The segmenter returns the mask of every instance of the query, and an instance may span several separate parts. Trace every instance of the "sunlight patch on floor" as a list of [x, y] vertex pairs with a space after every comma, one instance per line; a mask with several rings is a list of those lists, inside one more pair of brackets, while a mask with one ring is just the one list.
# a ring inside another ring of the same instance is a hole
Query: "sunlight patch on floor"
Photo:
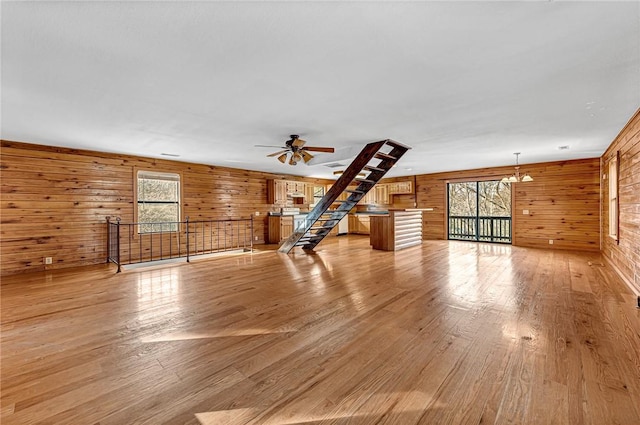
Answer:
[[[433, 395], [420, 391], [408, 391], [406, 392], [399, 392], [376, 394], [372, 396], [366, 401], [365, 406], [372, 406], [372, 409], [359, 409], [358, 413], [350, 412], [341, 412], [340, 406], [335, 412], [301, 413], [287, 411], [276, 413], [267, 418], [261, 418], [258, 423], [265, 425], [293, 425], [309, 423], [316, 423], [321, 421], [342, 420], [350, 418], [378, 417], [383, 413], [379, 411], [380, 406], [392, 404], [396, 406], [405, 406], [405, 409], [393, 409], [395, 414], [423, 412], [426, 405], [430, 409], [446, 408], [446, 404], [433, 400]], [[195, 415], [202, 425], [217, 425], [221, 424], [236, 425], [253, 423], [260, 414], [256, 409], [248, 408], [235, 409], [197, 413]], [[346, 403], [343, 409], [349, 409], [350, 403]]]
[[237, 409], [218, 411], [200, 413], [196, 413], [195, 415], [199, 422], [203, 425], [209, 425], [232, 424], [240, 418], [244, 416], [245, 414], [249, 413], [254, 409], [246, 408]]

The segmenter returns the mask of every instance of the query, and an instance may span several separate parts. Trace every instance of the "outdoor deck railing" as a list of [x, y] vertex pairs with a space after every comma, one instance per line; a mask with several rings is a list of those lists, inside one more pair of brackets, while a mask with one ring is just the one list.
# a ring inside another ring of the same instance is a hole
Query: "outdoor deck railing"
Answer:
[[178, 258], [185, 258], [188, 263], [193, 256], [236, 250], [253, 251], [253, 217], [246, 219], [205, 220], [191, 221], [187, 217], [185, 221], [175, 222], [149, 223], [122, 223], [119, 217], [114, 220], [107, 216], [107, 261], [117, 264], [119, 273], [122, 265], [148, 262]]
[[449, 216], [449, 239], [470, 240], [492, 242], [511, 243], [511, 217], [499, 217], [481, 216], [477, 217], [471, 216]]

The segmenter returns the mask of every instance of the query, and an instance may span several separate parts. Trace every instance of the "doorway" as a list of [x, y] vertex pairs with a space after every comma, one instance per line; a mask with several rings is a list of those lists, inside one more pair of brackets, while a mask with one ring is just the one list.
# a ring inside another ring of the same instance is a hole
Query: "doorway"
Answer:
[[510, 244], [512, 239], [511, 184], [499, 181], [472, 181], [468, 182], [447, 183], [448, 225], [448, 240], [466, 240], [487, 242], [506, 243]]

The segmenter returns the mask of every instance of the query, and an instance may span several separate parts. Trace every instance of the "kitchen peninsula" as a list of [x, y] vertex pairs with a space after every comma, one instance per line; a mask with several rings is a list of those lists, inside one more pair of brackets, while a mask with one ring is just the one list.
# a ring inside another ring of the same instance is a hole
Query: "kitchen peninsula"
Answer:
[[390, 209], [388, 214], [373, 215], [370, 219], [370, 241], [373, 248], [380, 250], [393, 251], [402, 249], [421, 244], [422, 240], [422, 215], [423, 211], [433, 211], [432, 207], [423, 209]]

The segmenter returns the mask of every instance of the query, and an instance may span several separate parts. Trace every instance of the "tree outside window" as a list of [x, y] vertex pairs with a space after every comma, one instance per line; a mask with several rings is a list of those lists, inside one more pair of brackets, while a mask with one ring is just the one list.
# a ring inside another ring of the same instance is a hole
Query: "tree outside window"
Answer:
[[158, 232], [177, 231], [180, 218], [180, 175], [172, 173], [165, 173], [145, 171], [138, 171], [137, 176], [137, 221], [139, 224], [139, 233], [149, 233]]

